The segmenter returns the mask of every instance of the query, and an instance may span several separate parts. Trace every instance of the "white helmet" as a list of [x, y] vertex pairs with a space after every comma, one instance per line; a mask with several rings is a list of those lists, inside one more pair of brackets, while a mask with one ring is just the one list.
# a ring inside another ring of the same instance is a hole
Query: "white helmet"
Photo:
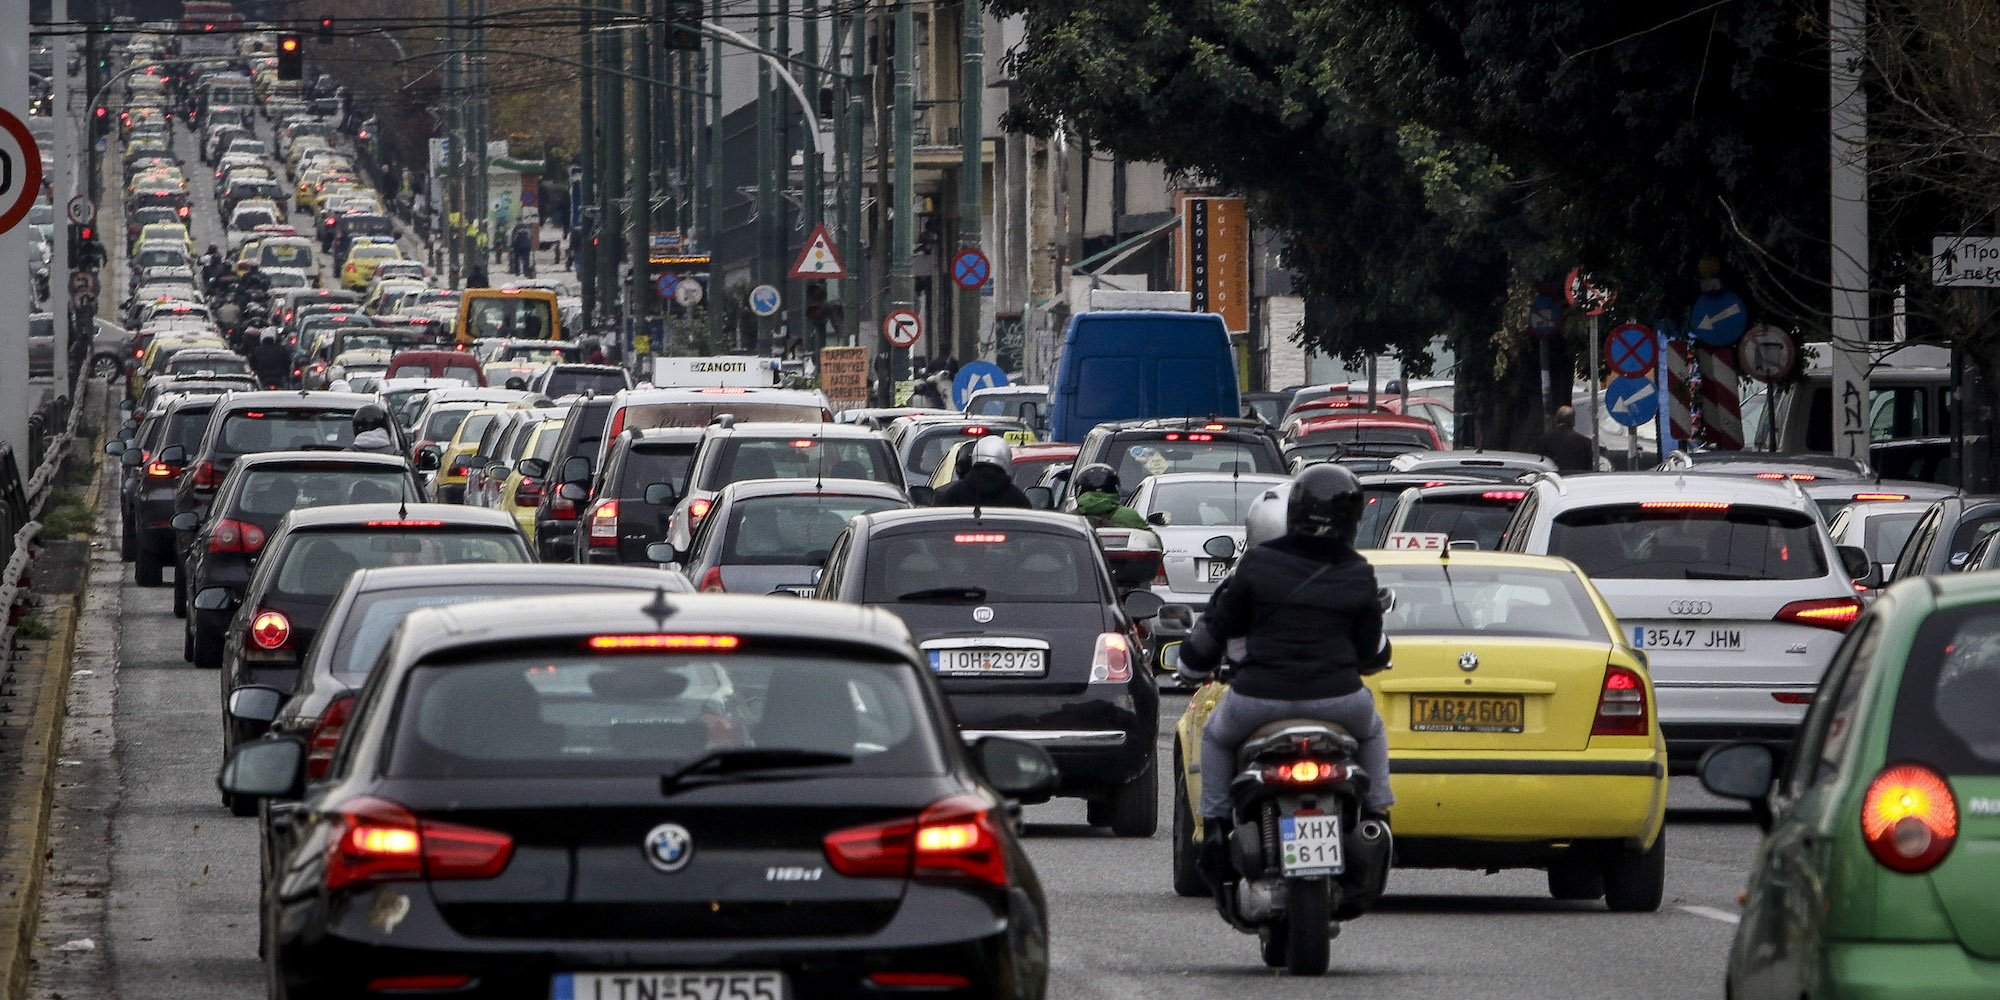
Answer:
[[989, 436], [981, 439], [974, 447], [971, 462], [968, 470], [984, 466], [990, 466], [1002, 473], [1011, 475], [1012, 455], [1011, 445], [1005, 440], [998, 437]]

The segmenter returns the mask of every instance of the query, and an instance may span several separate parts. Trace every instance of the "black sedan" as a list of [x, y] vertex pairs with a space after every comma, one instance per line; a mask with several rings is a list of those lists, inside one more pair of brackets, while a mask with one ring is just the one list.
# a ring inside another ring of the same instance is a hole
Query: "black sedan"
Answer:
[[[268, 979], [292, 1000], [397, 993], [499, 998], [697, 997], [805, 1000], [929, 992], [971, 997], [1042, 998], [1048, 959], [1044, 894], [1013, 829], [1006, 798], [1046, 796], [1054, 767], [1038, 748], [999, 738], [964, 747], [950, 727], [944, 698], [903, 626], [888, 614], [777, 598], [652, 595], [561, 597], [480, 602], [412, 612], [362, 689], [326, 782], [305, 787], [306, 749], [295, 739], [269, 739], [241, 746], [222, 768], [219, 785], [239, 797], [304, 797], [283, 810], [260, 896]], [[270, 718], [282, 694], [253, 688], [231, 698], [238, 719]]]
[[1035, 742], [1051, 751], [1061, 770], [1060, 794], [1085, 798], [1088, 821], [1122, 836], [1149, 837], [1156, 829], [1158, 788], [1156, 749], [1159, 695], [1133, 620], [1157, 614], [1162, 602], [1148, 591], [1134, 592], [1121, 607], [1096, 537], [1083, 518], [1049, 512], [927, 508], [861, 515], [833, 545], [819, 581], [817, 597], [891, 610], [909, 625], [946, 692], [967, 739], [996, 734]]

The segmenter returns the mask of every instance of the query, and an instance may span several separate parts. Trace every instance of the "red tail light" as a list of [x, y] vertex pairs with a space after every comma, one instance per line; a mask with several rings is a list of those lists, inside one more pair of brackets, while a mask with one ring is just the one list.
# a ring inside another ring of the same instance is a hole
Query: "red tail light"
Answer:
[[1482, 498], [1492, 500], [1521, 500], [1525, 498], [1527, 492], [1519, 490], [1494, 490], [1482, 492]]
[[616, 546], [618, 538], [618, 500], [608, 499], [597, 502], [590, 512], [587, 536], [589, 545], [596, 547]]
[[517, 485], [515, 495], [515, 503], [519, 505], [538, 504], [543, 496], [543, 487], [540, 481], [532, 478], [523, 478]]
[[1937, 866], [1952, 849], [1958, 830], [1958, 811], [1954, 792], [1943, 775], [1922, 764], [1895, 764], [1884, 769], [1872, 782], [1865, 796], [1861, 816], [1862, 831], [1869, 850], [1879, 863], [1895, 871], [1910, 874], [1925, 872]]
[[1262, 769], [1262, 777], [1265, 783], [1299, 785], [1311, 785], [1335, 782], [1345, 780], [1350, 776], [1351, 770], [1347, 765], [1306, 759], [1268, 767]]
[[626, 409], [620, 408], [613, 417], [610, 428], [607, 435], [614, 439], [622, 432], [626, 421]]
[[276, 650], [290, 647], [291, 629], [288, 617], [281, 612], [269, 609], [261, 609], [253, 619], [249, 628], [249, 636], [257, 647], [267, 650]]
[[208, 542], [208, 551], [251, 553], [259, 551], [266, 540], [265, 530], [252, 523], [226, 518], [218, 523]]
[[172, 478], [178, 475], [180, 471], [179, 466], [159, 461], [149, 461], [146, 466], [145, 473], [149, 478]]
[[218, 487], [224, 478], [224, 474], [216, 468], [213, 462], [205, 460], [196, 467], [193, 485], [197, 490], [211, 491]]
[[712, 566], [705, 572], [699, 584], [700, 592], [718, 593], [727, 592], [723, 584], [720, 566]]
[[415, 818], [405, 807], [384, 800], [365, 797], [351, 801], [341, 811], [341, 832], [328, 848], [325, 888], [333, 890], [361, 884], [429, 878], [434, 880], [491, 878], [505, 868], [511, 856], [512, 838], [503, 833]]
[[1861, 612], [1861, 604], [1850, 597], [1830, 599], [1798, 601], [1783, 606], [1775, 616], [1775, 620], [1845, 632], [1852, 625]]
[[324, 777], [327, 773], [354, 704], [355, 696], [349, 693], [336, 698], [331, 701], [316, 722], [308, 740], [306, 765], [308, 777], [316, 779]]
[[460, 455], [451, 462], [446, 470], [446, 475], [463, 476], [468, 475], [469, 465], [468, 467], [469, 455]]
[[1901, 493], [1855, 493], [1851, 499], [1858, 502], [1873, 501], [1900, 501], [1909, 499], [1909, 495]]
[[1099, 634], [1093, 653], [1090, 678], [1090, 683], [1124, 683], [1131, 681], [1132, 671], [1129, 643], [1123, 633], [1107, 632]]
[[550, 515], [552, 519], [571, 520], [576, 519], [576, 509], [574, 501], [559, 495], [550, 504]]
[[698, 524], [706, 515], [712, 507], [712, 500], [704, 498], [691, 500], [689, 506], [690, 528]]
[[1635, 671], [1615, 664], [1607, 666], [1591, 736], [1643, 736], [1649, 734], [1645, 680]]
[[878, 972], [869, 974], [868, 980], [871, 985], [882, 988], [898, 990], [904, 989], [921, 991], [970, 988], [972, 982], [966, 977], [958, 974], [930, 972]]
[[985, 800], [972, 796], [956, 796], [933, 804], [918, 817], [836, 831], [826, 836], [824, 846], [829, 862], [838, 872], [851, 877], [880, 877], [978, 881], [997, 886], [1007, 885], [1006, 863], [996, 819]]
[[398, 993], [405, 992], [434, 992], [459, 990], [472, 985], [476, 980], [471, 975], [457, 974], [438, 974], [383, 977], [371, 980], [365, 988], [372, 992]]

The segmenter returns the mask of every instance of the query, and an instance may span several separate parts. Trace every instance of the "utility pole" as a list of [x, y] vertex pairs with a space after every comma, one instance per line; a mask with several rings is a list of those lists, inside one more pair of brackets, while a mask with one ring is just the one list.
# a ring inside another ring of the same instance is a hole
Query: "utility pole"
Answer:
[[1829, 0], [1831, 179], [1830, 187], [1831, 299], [1830, 317], [1833, 453], [1866, 461], [1869, 457], [1869, 415], [1868, 356], [1870, 263], [1867, 162], [1867, 101], [1861, 82], [1866, 26], [1866, 0]]
[[840, 132], [846, 139], [847, 154], [843, 159], [842, 189], [847, 195], [842, 201], [841, 251], [850, 271], [842, 282], [842, 334], [847, 344], [858, 345], [863, 301], [861, 239], [863, 188], [863, 145], [867, 98], [862, 89], [866, 71], [866, 37], [867, 11], [866, 0], [856, 0], [848, 23], [850, 75], [845, 84], [847, 101], [845, 123]]
[[[605, 146], [599, 158], [603, 179], [600, 228], [603, 244], [599, 259], [603, 263], [599, 276], [600, 311], [620, 327], [619, 336], [623, 336], [621, 318], [626, 314], [617, 304], [620, 287], [618, 280], [619, 244], [624, 235], [624, 217], [619, 204], [625, 195], [625, 77], [606, 72], [604, 76], [604, 95], [600, 104]], [[624, 68], [624, 41], [622, 32], [612, 31], [604, 34], [600, 49], [605, 67], [616, 69]]]
[[[490, 219], [488, 181], [488, 158], [489, 98], [486, 58], [482, 53], [472, 56], [473, 90], [470, 103], [473, 122], [473, 134], [471, 139], [473, 172], [471, 176], [473, 233], [473, 251], [479, 255], [482, 271], [491, 274], [492, 234], [489, 230]], [[487, 0], [470, 0], [473, 14], [472, 42], [474, 49], [484, 51], [486, 38], [485, 19], [487, 11]]]
[[[651, 293], [648, 287], [654, 170], [656, 152], [655, 133], [655, 86], [646, 82], [635, 82], [632, 120], [634, 124], [633, 146], [634, 166], [631, 179], [630, 233], [628, 247], [627, 311], [632, 331], [626, 346], [631, 347], [642, 333], [649, 331]], [[652, 28], [648, 25], [633, 33], [632, 72], [644, 78], [652, 75], [654, 49], [658, 43]], [[651, 0], [630, 0], [633, 14], [650, 22]]]
[[[455, 288], [461, 287], [461, 255], [463, 238], [466, 168], [469, 157], [466, 145], [462, 112], [464, 79], [463, 66], [464, 54], [449, 56], [445, 66], [445, 85], [443, 94], [447, 115], [446, 138], [446, 162], [450, 172], [446, 186], [445, 212], [449, 286]], [[446, 47], [454, 51], [466, 47], [460, 31], [460, 0], [446, 0]]]
[[[103, 71], [99, 64], [100, 55], [105, 51], [100, 35], [106, 19], [101, 0], [83, 0], [90, 26], [85, 37], [85, 94], [94, 97], [103, 83]], [[88, 175], [85, 188], [94, 203], [101, 202], [101, 160], [97, 147], [95, 111], [86, 107], [86, 120], [84, 124], [85, 145], [87, 150]]]
[[[977, 249], [982, 239], [984, 37], [982, 0], [964, 0], [961, 10], [962, 24], [961, 137], [962, 157], [960, 187], [959, 249]], [[983, 288], [958, 289], [956, 357], [968, 361], [980, 356], [980, 329], [982, 324]]]
[[[775, 243], [777, 191], [784, 184], [778, 161], [771, 109], [773, 84], [769, 65], [760, 61], [758, 72], [758, 92], [756, 108], [757, 168], [755, 209], [756, 257], [753, 272], [758, 283], [783, 284], [783, 273], [773, 274], [772, 258], [776, 256]], [[771, 16], [772, 12], [770, 0], [758, 0], [757, 47], [769, 51], [772, 44]], [[775, 327], [775, 317], [758, 317], [756, 321], [757, 335], [754, 353], [760, 357], [768, 357]]]
[[914, 0], [895, 0], [894, 105], [892, 127], [894, 134], [893, 229], [891, 276], [891, 302], [893, 308], [916, 308], [913, 273], [914, 237], [913, 123], [915, 92], [914, 51], [915, 47]]
[[[52, 204], [57, 213], [64, 212], [70, 199], [77, 194], [74, 168], [76, 120], [71, 110], [68, 59], [70, 44], [67, 34], [57, 34], [52, 40], [51, 86], [52, 158]], [[51, 230], [50, 307], [53, 341], [51, 345], [53, 392], [66, 393], [71, 383], [69, 367], [76, 335], [70, 313], [69, 276], [77, 262], [69, 259], [68, 220], [59, 215]], [[51, 22], [61, 26], [69, 21], [67, 0], [51, 0]], [[91, 123], [86, 119], [83, 124], [87, 130]]]
[[[0, 322], [0, 442], [10, 445], [24, 475], [34, 472], [29, 462], [28, 417], [36, 403], [29, 389], [28, 328], [31, 309], [30, 281], [27, 267], [29, 226], [22, 224], [0, 235], [0, 258], [10, 265], [0, 268], [0, 308], [6, 311]], [[28, 117], [29, 41], [28, 3], [0, 3], [0, 106], [22, 118]]]
[[[724, 316], [723, 283], [718, 265], [724, 208], [732, 200], [724, 194], [724, 109], [721, 96], [723, 43], [719, 35], [710, 38], [708, 53], [708, 80], [712, 90], [708, 97], [709, 117], [706, 171], [708, 192], [708, 221], [702, 244], [711, 257], [710, 276], [706, 299], [710, 351], [722, 351], [725, 346], [722, 341]], [[740, 350], [742, 345], [731, 343], [730, 348]]]
[[[801, 72], [803, 88], [815, 107], [802, 109], [801, 120], [804, 128], [816, 131], [821, 88], [819, 66], [823, 57], [819, 28], [820, 0], [803, 0], [803, 51], [807, 61]], [[825, 164], [818, 150], [817, 135], [809, 135], [802, 144], [804, 220], [801, 229], [810, 236], [824, 221], [823, 173]], [[822, 322], [809, 319], [804, 308], [793, 313], [798, 322], [806, 327], [803, 342], [805, 350], [817, 363], [818, 349], [824, 346]]]
[[[579, 155], [582, 177], [577, 195], [583, 206], [591, 205], [598, 185], [596, 147], [598, 141], [595, 114], [595, 90], [597, 83], [595, 69], [596, 47], [593, 15], [590, 8], [596, 0], [579, 0], [580, 61], [586, 65], [581, 74], [579, 100], [581, 113]], [[573, 255], [578, 262], [579, 282], [583, 306], [583, 324], [586, 329], [593, 327], [597, 313], [597, 298], [594, 277], [599, 265], [592, 251], [592, 241], [579, 238], [586, 227], [581, 227], [570, 235]], [[586, 218], [581, 206], [575, 206], [572, 213], [579, 219]]]

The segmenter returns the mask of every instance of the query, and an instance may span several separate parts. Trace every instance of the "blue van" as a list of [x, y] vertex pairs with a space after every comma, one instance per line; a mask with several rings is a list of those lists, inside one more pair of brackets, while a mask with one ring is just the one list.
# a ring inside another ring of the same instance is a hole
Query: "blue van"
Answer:
[[1051, 441], [1080, 443], [1091, 428], [1106, 421], [1169, 417], [1239, 416], [1240, 409], [1237, 372], [1229, 335], [1218, 314], [1163, 311], [1114, 311], [1076, 314], [1070, 320], [1051, 392], [1049, 431]]

